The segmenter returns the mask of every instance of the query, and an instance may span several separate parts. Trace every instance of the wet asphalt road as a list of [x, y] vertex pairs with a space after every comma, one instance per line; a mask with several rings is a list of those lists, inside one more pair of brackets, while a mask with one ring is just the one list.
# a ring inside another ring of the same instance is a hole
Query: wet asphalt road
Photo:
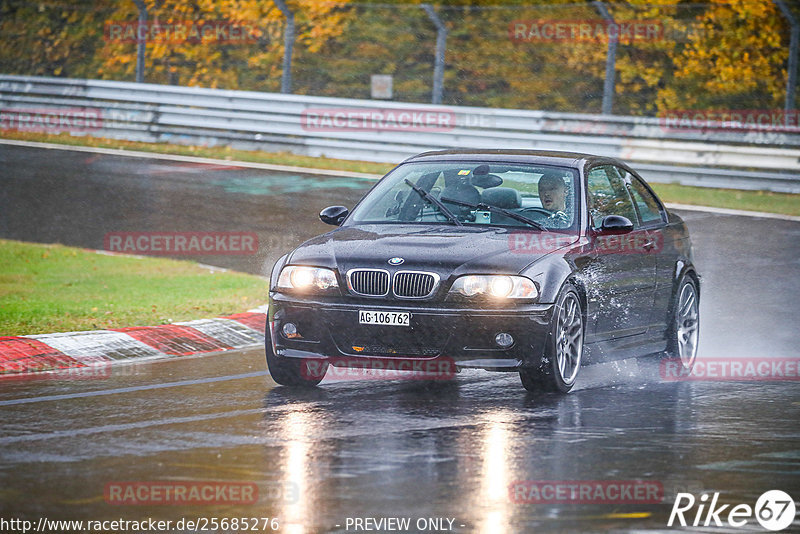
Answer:
[[[764, 491], [777, 488], [800, 496], [800, 385], [796, 382], [663, 382], [655, 361], [633, 360], [584, 368], [575, 391], [565, 397], [526, 394], [515, 375], [464, 371], [453, 384], [395, 380], [326, 380], [318, 390], [296, 392], [275, 385], [264, 371], [262, 349], [214, 356], [115, 367], [109, 375], [68, 379], [3, 380], [0, 389], [0, 517], [79, 519], [237, 517], [276, 517], [282, 532], [346, 531], [347, 517], [450, 518], [456, 532], [623, 531], [664, 530], [675, 492], [720, 492], [720, 502], [753, 504]], [[353, 203], [371, 182], [284, 175], [259, 171], [0, 146], [0, 237], [101, 248], [106, 231], [253, 231], [259, 235], [260, 253], [249, 257], [199, 256], [199, 261], [260, 274], [285, 250], [327, 228], [315, 218], [321, 206]], [[796, 358], [798, 343], [800, 223], [686, 212], [702, 278], [700, 358]], [[534, 504], [519, 502], [507, 490], [514, 481], [636, 480], [656, 481], [664, 486], [665, 504]], [[255, 483], [259, 490], [256, 504], [168, 505], [110, 505], [103, 496], [107, 485], [125, 481], [207, 481]]]

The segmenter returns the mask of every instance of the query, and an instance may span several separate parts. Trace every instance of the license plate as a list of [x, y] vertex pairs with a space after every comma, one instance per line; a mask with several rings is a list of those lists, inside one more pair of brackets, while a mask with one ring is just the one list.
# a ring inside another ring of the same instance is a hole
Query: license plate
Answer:
[[359, 310], [359, 324], [398, 326], [409, 326], [411, 313], [407, 312], [377, 311]]

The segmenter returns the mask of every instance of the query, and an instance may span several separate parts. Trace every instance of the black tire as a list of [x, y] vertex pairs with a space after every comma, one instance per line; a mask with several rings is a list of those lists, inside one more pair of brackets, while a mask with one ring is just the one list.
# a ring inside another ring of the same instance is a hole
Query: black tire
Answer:
[[[583, 344], [585, 333], [585, 325], [580, 297], [574, 286], [568, 282], [562, 289], [557, 299], [550, 325], [550, 332], [545, 345], [545, 351], [540, 368], [521, 368], [519, 372], [521, 381], [526, 390], [533, 392], [550, 392], [567, 393], [572, 389], [579, 373], [583, 352]], [[569, 357], [569, 353], [574, 353], [574, 357]], [[565, 365], [560, 365], [561, 360]]]
[[676, 286], [669, 318], [670, 322], [667, 331], [667, 348], [665, 358], [680, 360], [685, 371], [690, 371], [696, 361], [700, 322], [699, 313], [699, 290], [697, 282], [692, 276], [684, 274]]
[[312, 387], [318, 385], [324, 377], [329, 365], [327, 361], [317, 360], [309, 360], [281, 357], [274, 354], [270, 337], [269, 327], [267, 329], [265, 347], [267, 367], [273, 380], [280, 385], [299, 387]]

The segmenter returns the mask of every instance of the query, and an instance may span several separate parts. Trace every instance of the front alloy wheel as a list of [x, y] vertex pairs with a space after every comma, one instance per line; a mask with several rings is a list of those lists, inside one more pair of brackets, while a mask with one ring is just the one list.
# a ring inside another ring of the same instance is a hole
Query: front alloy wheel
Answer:
[[539, 369], [520, 369], [520, 376], [524, 387], [530, 391], [555, 391], [565, 393], [572, 389], [579, 371], [583, 352], [584, 326], [583, 314], [577, 292], [571, 285], [567, 285], [562, 291], [556, 304], [551, 322], [551, 334], [546, 345], [545, 360], [546, 364]]
[[683, 276], [677, 292], [670, 335], [668, 355], [673, 358], [680, 359], [682, 365], [685, 370], [691, 370], [696, 360], [699, 331], [699, 298], [696, 283], [690, 276]]

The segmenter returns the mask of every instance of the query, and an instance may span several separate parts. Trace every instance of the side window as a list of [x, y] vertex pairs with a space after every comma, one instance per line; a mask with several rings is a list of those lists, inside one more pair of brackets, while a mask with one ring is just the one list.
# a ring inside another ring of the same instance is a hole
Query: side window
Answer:
[[649, 225], [664, 222], [661, 206], [656, 198], [641, 181], [638, 177], [632, 175], [623, 170], [622, 172], [626, 172], [630, 189], [633, 199], [637, 206], [640, 217], [643, 225]]
[[633, 204], [630, 198], [625, 182], [613, 166], [607, 165], [592, 168], [587, 175], [589, 209], [592, 216], [592, 225], [594, 229], [600, 229], [603, 218], [609, 215], [620, 215], [629, 219], [636, 225], [637, 219]]

